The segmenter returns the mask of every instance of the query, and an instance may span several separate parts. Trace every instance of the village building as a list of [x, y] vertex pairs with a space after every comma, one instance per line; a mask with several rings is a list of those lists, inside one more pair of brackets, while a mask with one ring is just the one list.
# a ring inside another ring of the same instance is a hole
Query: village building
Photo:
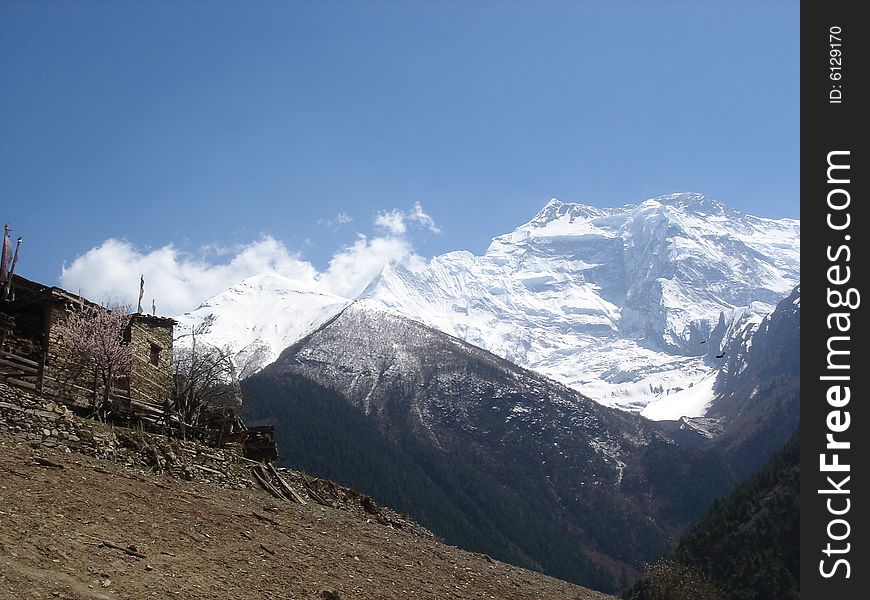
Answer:
[[[121, 340], [133, 348], [129, 374], [113, 378], [108, 395], [109, 405], [102, 407], [114, 422], [139, 426], [169, 434], [196, 438], [211, 445], [225, 447], [235, 444], [243, 455], [254, 460], [272, 461], [278, 459], [274, 426], [246, 427], [234, 407], [202, 405], [195, 424], [184, 422], [176, 408], [174, 394], [177, 379], [185, 376], [174, 372], [173, 357], [173, 334], [176, 321], [170, 318], [133, 312]], [[94, 416], [106, 392], [95, 367], [84, 365], [80, 356], [73, 356], [63, 342], [60, 324], [75, 310], [84, 306], [104, 310], [108, 309], [59, 287], [47, 286], [14, 274], [7, 297], [0, 299], [0, 381], [31, 391], [42, 397], [61, 403], [86, 416]]]
[[[47, 286], [14, 274], [9, 296], [0, 302], [0, 377], [10, 383], [56, 399], [72, 407], [84, 409], [94, 405], [94, 398], [101, 393], [95, 372], [82, 372], [79, 361], [67, 355], [57, 327], [76, 306], [99, 306], [84, 298], [58, 287]], [[123, 340], [133, 346], [133, 358], [129, 376], [114, 380], [110, 396], [114, 405], [133, 412], [137, 409], [154, 414], [162, 414], [171, 399], [173, 383], [172, 359], [174, 319], [135, 312], [131, 317]]]

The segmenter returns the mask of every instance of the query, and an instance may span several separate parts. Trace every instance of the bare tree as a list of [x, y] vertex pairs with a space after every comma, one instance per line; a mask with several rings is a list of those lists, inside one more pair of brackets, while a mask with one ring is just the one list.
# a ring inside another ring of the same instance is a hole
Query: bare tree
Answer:
[[727, 597], [717, 587], [713, 581], [697, 567], [686, 565], [669, 558], [663, 558], [656, 563], [646, 566], [643, 579], [622, 597], [632, 600], [723, 600]]
[[190, 344], [174, 344], [173, 360], [174, 368], [174, 407], [184, 423], [195, 424], [204, 409], [218, 407], [237, 411], [241, 404], [241, 390], [236, 368], [232, 356], [232, 352], [227, 348], [220, 348], [199, 342], [194, 332], [191, 336]]
[[261, 340], [256, 340], [247, 346], [236, 352], [233, 357], [234, 362], [237, 366], [239, 373], [239, 380], [242, 380], [254, 374], [270, 362], [270, 347]]
[[96, 413], [100, 414], [107, 405], [113, 382], [118, 378], [130, 376], [133, 354], [133, 346], [124, 341], [124, 334], [130, 323], [130, 305], [115, 305], [111, 309], [88, 304], [80, 304], [74, 306], [64, 319], [55, 326], [55, 330], [59, 335], [60, 342], [71, 359], [83, 367], [92, 366], [103, 384], [102, 402], [94, 407]]

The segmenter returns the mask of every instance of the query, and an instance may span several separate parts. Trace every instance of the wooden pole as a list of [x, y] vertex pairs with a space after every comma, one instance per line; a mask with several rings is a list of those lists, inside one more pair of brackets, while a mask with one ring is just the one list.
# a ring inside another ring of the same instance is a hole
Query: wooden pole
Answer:
[[[0, 284], [5, 285], [8, 274], [6, 270], [8, 265], [7, 244], [9, 229], [8, 223], [4, 225], [4, 232], [2, 241], [0, 241]], [[5, 299], [4, 295], [3, 299]]]
[[47, 352], [43, 349], [39, 363], [37, 374], [36, 389], [37, 394], [41, 396], [43, 394], [44, 386], [44, 378], [46, 362]]
[[277, 480], [284, 493], [300, 504], [305, 505], [306, 503], [304, 499], [283, 479], [271, 463], [267, 463], [267, 469]]
[[18, 237], [15, 251], [10, 270], [8, 274], [4, 292], [4, 299], [8, 299], [10, 293], [12, 281], [19, 254], [19, 250], [22, 242], [22, 237]]

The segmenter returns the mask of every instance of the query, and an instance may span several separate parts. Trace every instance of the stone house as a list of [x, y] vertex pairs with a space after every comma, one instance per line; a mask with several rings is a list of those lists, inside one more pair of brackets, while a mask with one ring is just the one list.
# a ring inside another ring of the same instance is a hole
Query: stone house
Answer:
[[131, 400], [163, 406], [171, 398], [173, 382], [172, 360], [174, 319], [138, 313], [132, 315], [125, 340], [134, 346], [133, 358], [129, 386]]
[[[57, 326], [76, 305], [99, 306], [84, 298], [58, 287], [46, 286], [15, 275], [13, 279], [9, 299], [0, 301], [0, 377], [11, 383], [57, 399], [69, 405], [84, 408], [92, 405], [98, 391], [96, 374], [72, 367], [80, 362], [64, 354], [65, 348], [58, 337]], [[171, 398], [173, 382], [172, 366], [173, 319], [138, 313], [132, 315], [124, 339], [134, 347], [130, 376], [116, 381], [110, 393], [114, 404], [134, 412], [138, 410], [160, 415]]]

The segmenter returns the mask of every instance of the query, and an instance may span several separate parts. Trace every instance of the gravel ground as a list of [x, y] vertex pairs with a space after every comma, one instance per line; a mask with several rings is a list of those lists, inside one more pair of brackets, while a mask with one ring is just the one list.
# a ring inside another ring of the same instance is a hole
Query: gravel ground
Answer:
[[588, 600], [612, 597], [439, 543], [434, 539], [386, 526], [352, 513], [311, 503], [303, 505], [277, 501], [260, 491], [227, 489], [211, 483], [182, 481], [77, 453], [31, 445], [0, 429], [0, 598], [81, 598], [104, 599], [134, 598], [307, 599], [549, 599]]

